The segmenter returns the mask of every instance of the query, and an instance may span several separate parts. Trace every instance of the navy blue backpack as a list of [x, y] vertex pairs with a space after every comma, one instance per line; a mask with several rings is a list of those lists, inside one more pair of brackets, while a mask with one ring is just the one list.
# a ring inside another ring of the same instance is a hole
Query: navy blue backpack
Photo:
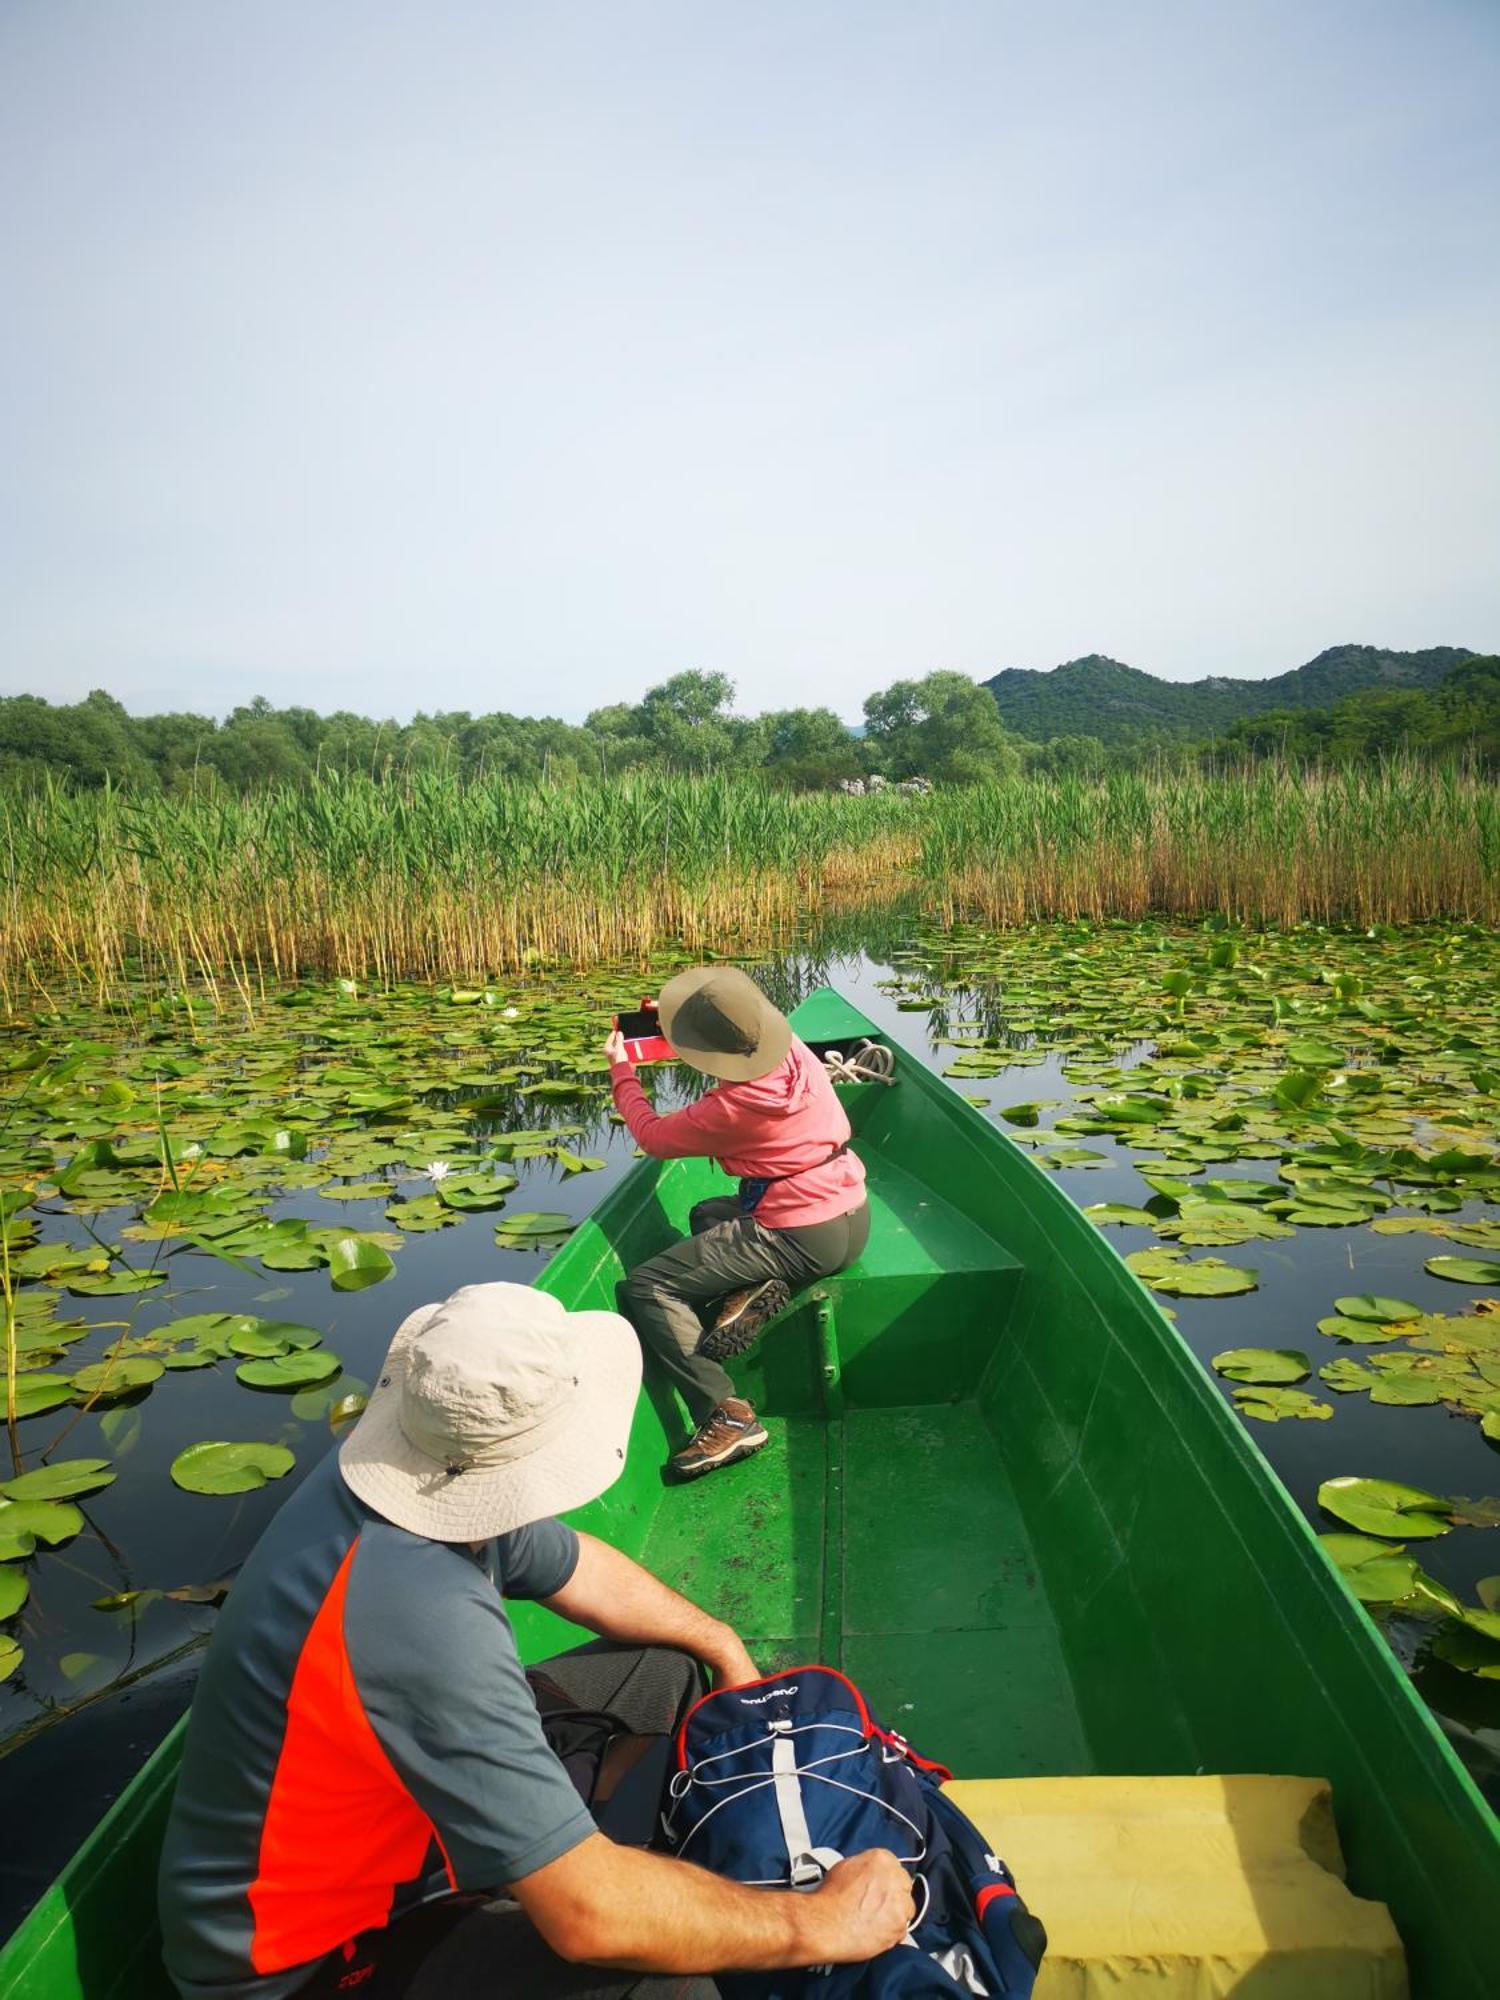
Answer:
[[773, 1973], [719, 1974], [723, 2000], [949, 2000], [958, 1995], [1020, 2000], [1031, 1994], [1046, 1940], [1042, 1925], [1026, 1908], [1008, 1871], [975, 1827], [939, 1789], [950, 1774], [873, 1720], [861, 1692], [836, 1669], [809, 1666], [706, 1696], [690, 1711], [679, 1732], [665, 1815], [666, 1834], [675, 1855], [748, 1885], [813, 1890], [838, 1860], [877, 1846], [889, 1848], [913, 1873], [914, 1918], [906, 1940], [865, 1964]]

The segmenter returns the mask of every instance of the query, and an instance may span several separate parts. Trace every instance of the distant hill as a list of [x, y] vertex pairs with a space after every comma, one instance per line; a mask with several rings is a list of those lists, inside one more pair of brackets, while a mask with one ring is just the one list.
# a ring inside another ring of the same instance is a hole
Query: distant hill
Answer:
[[1007, 726], [1019, 736], [1043, 742], [1060, 735], [1091, 735], [1110, 745], [1145, 736], [1166, 735], [1196, 739], [1216, 736], [1237, 720], [1276, 710], [1323, 707], [1363, 689], [1403, 687], [1432, 688], [1452, 669], [1475, 655], [1468, 648], [1442, 647], [1404, 653], [1352, 644], [1329, 648], [1304, 665], [1268, 679], [1251, 681], [1216, 676], [1189, 682], [1166, 681], [1101, 655], [1090, 655], [1045, 671], [1008, 668], [987, 681]]

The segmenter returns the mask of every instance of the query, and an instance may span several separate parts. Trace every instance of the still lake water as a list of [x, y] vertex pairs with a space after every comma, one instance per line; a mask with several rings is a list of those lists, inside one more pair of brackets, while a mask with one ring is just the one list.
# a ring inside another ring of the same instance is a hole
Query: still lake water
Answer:
[[[95, 1601], [132, 1590], [203, 1589], [231, 1577], [278, 1506], [333, 1442], [325, 1417], [297, 1418], [286, 1397], [261, 1397], [247, 1422], [246, 1391], [223, 1366], [172, 1374], [141, 1402], [78, 1417], [61, 1456], [111, 1458], [120, 1477], [110, 1488], [81, 1502], [89, 1527], [73, 1542], [31, 1565], [32, 1596], [24, 1615], [25, 1667], [0, 1690], [0, 1937], [8, 1931], [187, 1703], [198, 1656], [215, 1615], [211, 1604], [160, 1597], [118, 1611], [97, 1610]], [[246, 1312], [318, 1326], [345, 1366], [333, 1393], [370, 1382], [396, 1325], [409, 1311], [468, 1282], [499, 1278], [530, 1282], [548, 1253], [497, 1249], [491, 1213], [404, 1240], [391, 1279], [360, 1293], [332, 1292], [326, 1273], [240, 1272], [198, 1256], [183, 1258], [165, 1295], [71, 1301], [69, 1310], [103, 1326], [132, 1304], [138, 1332], [205, 1309]], [[1299, 1346], [1317, 1367], [1351, 1351], [1313, 1329], [1341, 1292], [1396, 1294], [1430, 1311], [1457, 1312], [1465, 1299], [1422, 1268], [1433, 1240], [1352, 1229], [1300, 1229], [1287, 1241], [1258, 1242], [1224, 1254], [1259, 1271], [1259, 1289], [1234, 1298], [1173, 1300], [1180, 1333], [1203, 1360], [1229, 1346]], [[1280, 1478], [1319, 1529], [1337, 1527], [1316, 1506], [1318, 1483], [1340, 1472], [1389, 1477], [1447, 1493], [1486, 1494], [1500, 1489], [1500, 1458], [1473, 1423], [1434, 1408], [1382, 1408], [1362, 1396], [1331, 1396], [1332, 1420], [1246, 1426]], [[884, 986], [898, 976], [888, 963], [857, 953], [830, 959], [781, 959], [765, 970], [778, 999], [789, 1006], [812, 984], [835, 983], [891, 1037], [940, 1071], [955, 1057], [936, 1037], [977, 1016], [960, 988], [944, 1018], [899, 1009]], [[554, 1120], [586, 1125], [577, 1149], [605, 1160], [602, 1170], [566, 1175], [554, 1161], [515, 1162], [521, 1184], [506, 1206], [586, 1215], [633, 1164], [633, 1144], [601, 1111], [559, 1104]], [[295, 1472], [257, 1492], [223, 1500], [184, 1496], [167, 1482], [168, 1464], [189, 1443], [252, 1431], [293, 1445]], [[1429, 1661], [1416, 1667], [1417, 1682], [1491, 1799], [1500, 1799], [1500, 1688]], [[1462, 1528], [1419, 1548], [1423, 1567], [1471, 1603], [1478, 1578], [1500, 1571], [1500, 1529]], [[1078, 1095], [1057, 1056], [981, 1081], [962, 1079], [954, 1086], [991, 1106], [1054, 1098], [1062, 1117]], [[1078, 1203], [1142, 1203], [1149, 1195], [1126, 1146], [1093, 1141], [1105, 1162], [1055, 1171]], [[274, 1206], [324, 1227], [377, 1227], [379, 1213], [302, 1191]], [[1408, 1665], [1419, 1655], [1423, 1626], [1396, 1619], [1391, 1641]], [[1212, 1168], [1217, 1177], [1275, 1178], [1277, 1164], [1243, 1159]], [[1121, 1254], [1156, 1241], [1144, 1227], [1108, 1232]], [[33, 1418], [25, 1429], [30, 1449], [53, 1435], [53, 1419]], [[530, 1100], [517, 1123], [547, 1123]], [[82, 1244], [83, 1226], [66, 1217], [62, 1231]], [[93, 1342], [70, 1355], [69, 1367], [93, 1355]]]

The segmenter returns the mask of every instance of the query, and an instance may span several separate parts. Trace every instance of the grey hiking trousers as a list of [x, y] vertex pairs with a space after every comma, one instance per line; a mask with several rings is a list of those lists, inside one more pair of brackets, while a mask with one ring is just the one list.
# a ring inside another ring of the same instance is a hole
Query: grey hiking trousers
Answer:
[[770, 1229], [742, 1213], [735, 1195], [702, 1201], [690, 1212], [691, 1235], [633, 1270], [617, 1287], [620, 1310], [638, 1330], [648, 1364], [683, 1397], [694, 1427], [702, 1423], [735, 1388], [725, 1367], [695, 1351], [715, 1308], [729, 1292], [771, 1278], [781, 1278], [793, 1289], [847, 1268], [863, 1252], [870, 1230], [868, 1203], [832, 1220], [802, 1227]]

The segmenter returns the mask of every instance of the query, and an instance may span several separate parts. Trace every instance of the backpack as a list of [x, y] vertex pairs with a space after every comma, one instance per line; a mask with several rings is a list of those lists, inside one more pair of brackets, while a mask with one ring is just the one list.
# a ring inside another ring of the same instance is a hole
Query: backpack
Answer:
[[864, 1964], [717, 1976], [725, 2000], [936, 2000], [940, 1996], [987, 1996], [989, 2000], [1022, 2000], [1031, 1993], [1046, 1940], [1044, 1928], [1023, 1904], [1008, 1870], [940, 1787], [952, 1773], [915, 1753], [900, 1735], [875, 1723], [858, 1688], [835, 1669], [813, 1665], [705, 1696], [690, 1710], [679, 1730], [664, 1816], [666, 1837], [675, 1855], [751, 1886], [811, 1890], [842, 1857], [884, 1845], [913, 1871], [915, 1915], [905, 1941]]

